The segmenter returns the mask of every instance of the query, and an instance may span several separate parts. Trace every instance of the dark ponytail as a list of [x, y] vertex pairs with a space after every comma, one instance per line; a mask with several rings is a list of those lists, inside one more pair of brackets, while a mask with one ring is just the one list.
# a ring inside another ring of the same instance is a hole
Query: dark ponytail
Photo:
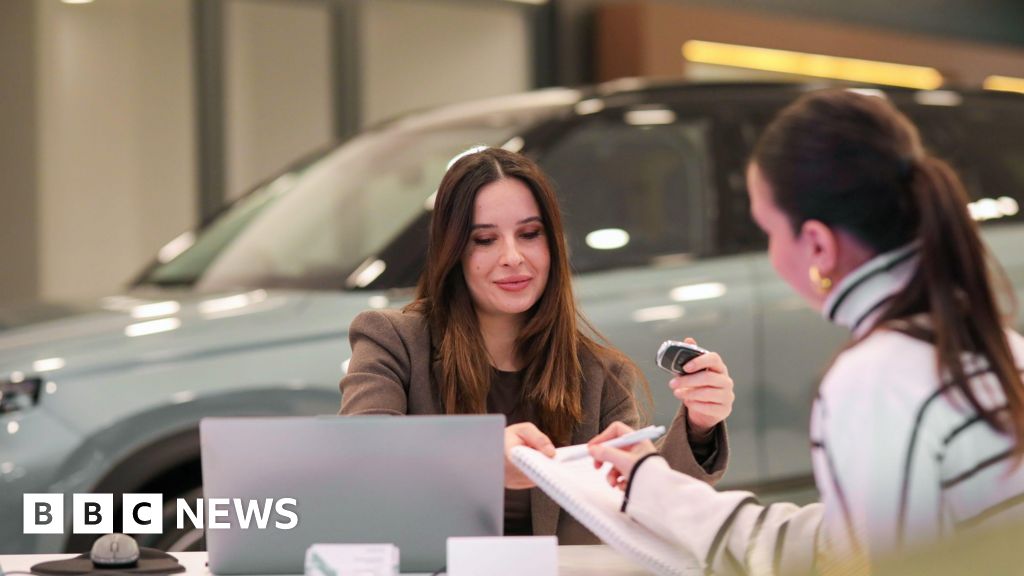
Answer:
[[[831, 227], [845, 230], [879, 254], [914, 241], [920, 244], [920, 264], [911, 279], [885, 309], [875, 327], [912, 325], [904, 321], [923, 313], [930, 318], [929, 336], [935, 343], [939, 374], [947, 375], [982, 419], [995, 429], [1014, 436], [1016, 457], [1024, 457], [1024, 386], [1004, 331], [1004, 323], [992, 278], [999, 278], [1000, 292], [1012, 304], [1013, 295], [997, 262], [991, 258], [967, 209], [968, 198], [962, 183], [948, 163], [925, 153], [915, 126], [886, 99], [840, 90], [810, 93], [782, 111], [761, 136], [752, 158], [773, 191], [775, 204], [788, 215], [797, 235], [806, 220], [818, 220]], [[990, 412], [981, 405], [970, 383], [963, 356], [966, 351], [986, 359], [1007, 400], [1007, 413]]]
[[[943, 160], [928, 155], [913, 162], [910, 185], [919, 214], [918, 234], [921, 256], [919, 270], [905, 290], [899, 294], [882, 316], [879, 325], [906, 317], [923, 310], [931, 314], [931, 333], [939, 360], [940, 372], [947, 373], [978, 415], [992, 427], [1016, 437], [1015, 456], [1024, 456], [1024, 386], [1003, 329], [1003, 321], [992, 285], [995, 275], [1005, 293], [1011, 293], [1005, 275], [988, 252], [967, 209], [968, 196], [955, 171]], [[980, 403], [972, 387], [966, 385], [969, 378], [961, 356], [966, 350], [988, 359], [990, 369], [1000, 383], [1007, 402], [1008, 417], [986, 410]]]

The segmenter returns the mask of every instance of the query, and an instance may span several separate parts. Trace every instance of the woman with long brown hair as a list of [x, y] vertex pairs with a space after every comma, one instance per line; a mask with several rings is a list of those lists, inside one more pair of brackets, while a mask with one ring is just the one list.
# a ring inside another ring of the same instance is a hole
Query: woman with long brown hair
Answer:
[[[341, 380], [342, 414], [459, 414], [502, 413], [507, 417], [506, 446], [524, 443], [553, 454], [553, 445], [584, 443], [613, 421], [620, 420], [636, 425], [641, 419], [634, 391], [647, 389], [640, 370], [620, 353], [588, 336], [589, 327], [576, 308], [560, 211], [552, 186], [534, 162], [521, 155], [495, 148], [479, 148], [458, 157], [447, 170], [435, 198], [428, 243], [428, 255], [415, 300], [402, 311], [366, 311], [354, 320], [349, 331], [353, 354], [347, 375]], [[732, 382], [720, 357], [710, 352], [692, 363], [679, 413], [661, 448], [673, 466], [705, 481], [717, 480], [725, 469], [727, 449], [722, 421], [732, 408]], [[505, 534], [557, 534], [561, 544], [596, 543], [596, 539], [538, 490], [521, 490], [532, 485], [516, 468], [506, 462]]]
[[[591, 446], [596, 460], [612, 462], [611, 480], [629, 477], [627, 514], [676, 540], [694, 559], [722, 572], [799, 573], [813, 569], [815, 559], [854, 567], [982, 527], [995, 527], [1024, 518], [1024, 389], [1020, 374], [1024, 361], [1024, 339], [1009, 326], [1014, 314], [1001, 314], [1000, 304], [1012, 300], [1012, 292], [987, 252], [968, 211], [966, 191], [951, 166], [925, 151], [915, 126], [886, 99], [841, 89], [808, 94], [781, 112], [762, 135], [748, 167], [748, 184], [753, 218], [769, 237], [769, 256], [780, 277], [829, 320], [851, 329], [853, 339], [831, 366], [820, 387], [811, 422], [812, 457], [821, 503], [801, 508], [790, 505], [761, 506], [747, 492], [717, 492], [644, 456], [654, 447], [640, 444], [627, 451]], [[630, 428], [616, 424], [594, 441], [616, 436]]]

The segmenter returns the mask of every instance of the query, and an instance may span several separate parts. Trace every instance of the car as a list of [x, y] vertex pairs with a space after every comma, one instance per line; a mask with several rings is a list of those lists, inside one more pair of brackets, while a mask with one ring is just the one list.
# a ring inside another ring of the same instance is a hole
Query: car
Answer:
[[[768, 498], [814, 494], [808, 450], [808, 415], [819, 377], [848, 334], [823, 320], [776, 277], [764, 253], [765, 239], [750, 218], [744, 178], [746, 160], [760, 131], [778, 109], [819, 84], [687, 84], [624, 80], [586, 88], [561, 88], [437, 108], [394, 119], [288, 168], [235, 202], [204, 226], [170, 241], [126, 292], [88, 303], [47, 305], [0, 312], [0, 438], [0, 553], [79, 551], [89, 546], [88, 535], [22, 533], [19, 511], [24, 493], [114, 493], [162, 493], [168, 500], [164, 534], [139, 537], [144, 545], [180, 550], [201, 545], [202, 532], [173, 530], [173, 499], [202, 493], [197, 424], [207, 416], [335, 414], [340, 404], [338, 382], [348, 366], [348, 324], [359, 311], [408, 304], [425, 256], [425, 239], [435, 191], [451, 157], [473, 145], [499, 146], [534, 157], [553, 180], [563, 206], [578, 301], [594, 326], [643, 368], [654, 392], [649, 416], [666, 424], [678, 407], [653, 359], [661, 341], [691, 336], [724, 356], [735, 381], [736, 403], [728, 422], [732, 456], [722, 487], [749, 488]], [[919, 124], [927, 145], [959, 167], [974, 197], [969, 207], [1015, 286], [1024, 288], [1024, 230], [1019, 209], [1024, 178], [1024, 97], [1017, 94], [945, 90], [923, 91], [858, 87], [891, 99]]]

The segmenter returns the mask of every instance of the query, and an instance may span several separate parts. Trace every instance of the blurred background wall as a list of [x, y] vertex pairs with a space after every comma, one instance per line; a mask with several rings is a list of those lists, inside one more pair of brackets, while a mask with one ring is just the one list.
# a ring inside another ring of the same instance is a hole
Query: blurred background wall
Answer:
[[0, 275], [0, 302], [25, 300], [36, 296], [39, 291], [39, 243], [36, 232], [38, 216], [36, 203], [37, 173], [35, 166], [37, 150], [36, 121], [36, 92], [34, 57], [34, 11], [30, 0], [16, 0], [0, 5], [0, 75], [3, 87], [0, 91], [0, 174], [4, 183], [0, 196], [0, 263], [4, 272]]
[[509, 2], [425, 2], [421, 0], [381, 0], [364, 4], [360, 20], [360, 68], [362, 72], [362, 124], [372, 124], [400, 112], [474, 98], [514, 93], [532, 88], [529, 23], [521, 5]]
[[[905, 32], [1000, 45], [1024, 46], [1024, 3], [1019, 0], [906, 0], [894, 2], [890, 0], [662, 0], [656, 4], [737, 9], [759, 15], [800, 17], [868, 26], [896, 32]], [[557, 52], [559, 81], [567, 83], [592, 82], [596, 63], [593, 47], [598, 9], [602, 6], [642, 3], [604, 0], [562, 0], [557, 3]]]
[[259, 2], [230, 0], [224, 4], [223, 52], [224, 98], [223, 110], [226, 130], [226, 199], [231, 200], [241, 195], [256, 183], [272, 176], [284, 165], [316, 148], [327, 146], [333, 139], [332, 123], [330, 18], [326, 4], [310, 2]]
[[36, 104], [36, 240], [38, 244], [38, 279], [40, 296], [57, 298], [110, 291], [112, 279], [123, 283], [135, 267], [148, 260], [154, 249], [195, 220], [195, 169], [188, 3], [181, 0], [160, 1], [110, 0], [86, 6], [71, 6], [57, 2], [34, 2]]
[[[587, 83], [601, 78], [599, 14], [615, 5], [644, 3], [583, 0], [100, 0], [74, 5], [61, 0], [3, 0], [0, 4], [0, 171], [4, 176], [0, 214], [0, 306], [33, 299], [77, 299], [119, 291], [164, 243], [213, 215], [220, 207], [301, 157], [347, 137], [361, 127], [412, 109], [547, 86]], [[827, 25], [858, 26], [893, 35], [905, 34], [973, 44], [985, 50], [1014, 54], [1024, 46], [1024, 4], [1016, 0], [860, 0], [740, 0], [664, 1], [660, 5], [733, 10]], [[652, 73], [638, 66], [633, 73]]]

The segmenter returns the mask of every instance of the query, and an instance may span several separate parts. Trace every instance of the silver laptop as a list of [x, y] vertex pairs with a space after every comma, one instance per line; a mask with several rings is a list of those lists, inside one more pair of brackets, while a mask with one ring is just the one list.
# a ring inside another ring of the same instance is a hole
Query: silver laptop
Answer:
[[401, 572], [434, 572], [445, 566], [446, 539], [450, 536], [498, 536], [503, 532], [503, 415], [473, 416], [384, 416], [280, 418], [206, 418], [200, 424], [204, 499], [208, 507], [212, 498], [239, 499], [243, 507], [288, 498], [295, 498], [295, 506], [283, 505], [298, 517], [293, 529], [275, 528], [293, 523], [287, 514], [271, 512], [265, 528], [258, 528], [254, 520], [243, 530], [233, 506], [229, 515], [218, 519], [232, 527], [217, 529], [207, 526], [206, 535], [210, 571], [220, 574], [302, 574], [306, 549], [314, 543], [393, 543], [399, 547]]

